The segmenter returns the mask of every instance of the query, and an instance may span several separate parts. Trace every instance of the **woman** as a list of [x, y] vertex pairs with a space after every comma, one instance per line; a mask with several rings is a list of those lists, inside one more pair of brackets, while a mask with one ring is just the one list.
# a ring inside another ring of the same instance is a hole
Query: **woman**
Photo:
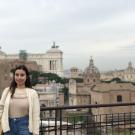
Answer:
[[38, 96], [35, 90], [33, 90], [31, 85], [30, 80], [28, 69], [23, 65], [19, 65], [21, 66], [16, 67], [14, 71], [13, 72], [13, 79], [11, 83], [10, 87], [5, 89], [2, 95], [0, 103], [1, 107], [0, 109], [2, 114], [1, 119], [2, 129], [4, 133], [4, 135], [39, 135], [39, 128], [40, 114], [40, 110]]

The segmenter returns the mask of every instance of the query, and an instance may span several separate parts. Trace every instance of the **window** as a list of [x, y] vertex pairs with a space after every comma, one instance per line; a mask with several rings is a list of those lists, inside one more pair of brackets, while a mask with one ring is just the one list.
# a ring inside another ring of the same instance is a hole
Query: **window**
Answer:
[[57, 68], [57, 61], [55, 60], [50, 60], [49, 63], [50, 70], [56, 70]]
[[117, 102], [122, 102], [122, 97], [123, 96], [119, 95], [117, 97]]

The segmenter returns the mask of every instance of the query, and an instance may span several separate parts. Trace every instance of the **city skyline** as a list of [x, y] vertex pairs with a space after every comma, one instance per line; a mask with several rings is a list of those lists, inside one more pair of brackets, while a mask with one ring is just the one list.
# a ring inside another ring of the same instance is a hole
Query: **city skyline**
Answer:
[[0, 18], [1, 19], [0, 26], [0, 45], [5, 53], [17, 53], [21, 50], [25, 50], [29, 53], [44, 53], [49, 50], [54, 40], [59, 47], [59, 49], [63, 51], [64, 65], [64, 69], [68, 69], [75, 66], [83, 70], [89, 65], [89, 61], [91, 56], [93, 57], [95, 65], [101, 71], [105, 71], [119, 69], [125, 69], [128, 65], [129, 60], [135, 65], [135, 52], [134, 54], [135, 46], [135, 10], [134, 8], [135, 4], [135, 0], [116, 0], [118, 1], [111, 0], [107, 1], [103, 0], [102, 1], [98, 0], [93, 1], [85, 0], [85, 2], [81, 0], [63, 0], [65, 1], [60, 0], [54, 1], [56, 0], [27, 0], [21, 1], [15, 0], [11, 1], [7, 0], [8, 1], [0, 1], [0, 7], [1, 11]]

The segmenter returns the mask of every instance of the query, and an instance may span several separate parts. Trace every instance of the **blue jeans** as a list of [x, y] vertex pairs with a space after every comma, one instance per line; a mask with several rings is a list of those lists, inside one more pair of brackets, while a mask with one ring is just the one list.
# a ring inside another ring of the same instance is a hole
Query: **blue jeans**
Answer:
[[28, 127], [29, 121], [29, 117], [27, 116], [23, 116], [25, 117], [15, 118], [9, 118], [9, 121], [10, 131], [9, 131], [3, 134], [6, 135], [32, 135], [32, 133], [30, 133]]

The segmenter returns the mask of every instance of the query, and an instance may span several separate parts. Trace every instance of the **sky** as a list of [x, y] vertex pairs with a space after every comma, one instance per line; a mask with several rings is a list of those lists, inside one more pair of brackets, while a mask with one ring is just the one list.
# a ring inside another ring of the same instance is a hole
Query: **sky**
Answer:
[[83, 70], [89, 65], [89, 61], [91, 56], [93, 57], [95, 65], [101, 71], [105, 71], [119, 69], [126, 69], [130, 60], [134, 67], [135, 63], [135, 0], [11, 0], [0, 0], [0, 42], [1, 50], [8, 54], [19, 53], [19, 50], [25, 50], [29, 53], [44, 53], [51, 48], [54, 40], [59, 47], [59, 49], [63, 51], [63, 57], [64, 69], [68, 69], [75, 66]]

